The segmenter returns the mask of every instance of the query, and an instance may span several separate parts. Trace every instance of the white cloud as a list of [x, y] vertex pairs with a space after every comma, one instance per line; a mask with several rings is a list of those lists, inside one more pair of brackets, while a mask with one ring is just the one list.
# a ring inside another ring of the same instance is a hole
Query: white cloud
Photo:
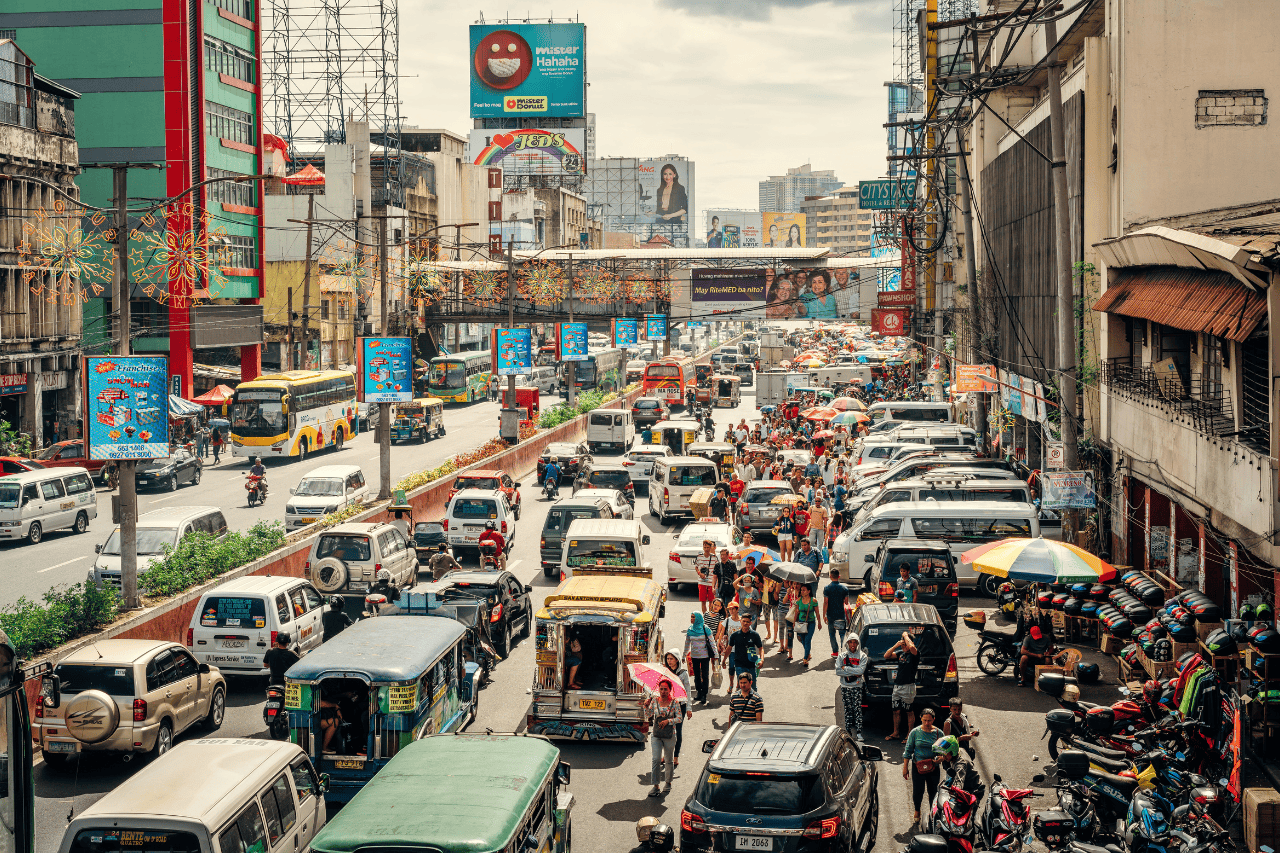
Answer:
[[[588, 108], [596, 114], [598, 155], [650, 157], [681, 153], [696, 163], [695, 203], [700, 210], [713, 207], [756, 208], [759, 180], [810, 161], [816, 169], [832, 169], [848, 184], [885, 173], [885, 81], [892, 77], [891, 15], [888, 0], [634, 0], [575, 0], [573, 10], [587, 26]], [[400, 36], [403, 113], [408, 123], [465, 132], [469, 127], [467, 26], [479, 18], [476, 10], [440, 0], [402, 0]], [[530, 11], [542, 15], [570, 13], [555, 7]], [[485, 11], [492, 22], [498, 9]]]

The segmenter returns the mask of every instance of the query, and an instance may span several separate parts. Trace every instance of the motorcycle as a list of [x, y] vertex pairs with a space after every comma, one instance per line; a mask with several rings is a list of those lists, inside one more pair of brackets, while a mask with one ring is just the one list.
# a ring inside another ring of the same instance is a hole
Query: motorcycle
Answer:
[[263, 719], [271, 738], [278, 740], [284, 740], [288, 738], [290, 730], [288, 712], [284, 710], [285, 689], [284, 685], [273, 683], [266, 687], [266, 701], [263, 711]]
[[479, 544], [481, 571], [498, 571], [500, 566], [497, 554], [497, 545], [490, 541], [486, 541]]
[[711, 442], [715, 440], [715, 430], [713, 422], [704, 423], [704, 437], [707, 442]]
[[1031, 831], [1030, 816], [1026, 799], [1039, 796], [1033, 789], [1013, 789], [1004, 784], [999, 774], [994, 774], [992, 788], [980, 821], [981, 838], [987, 850], [1018, 853], [1030, 839]]
[[248, 493], [248, 504], [251, 509], [256, 504], [260, 504], [264, 503], [268, 492], [268, 487], [264, 475], [246, 474], [246, 480], [245, 487]]
[[977, 665], [983, 673], [992, 676], [999, 676], [1011, 665], [1016, 668], [1021, 654], [1021, 637], [1018, 631], [1011, 633], [992, 630], [984, 624], [979, 633], [980, 641], [976, 656]]
[[982, 796], [982, 788], [976, 796], [963, 789], [942, 782], [939, 787], [923, 830], [946, 839], [948, 853], [973, 853], [978, 836], [977, 808]]
[[559, 476], [553, 476], [551, 477], [544, 477], [543, 488], [544, 497], [550, 501], [558, 499], [559, 485]]

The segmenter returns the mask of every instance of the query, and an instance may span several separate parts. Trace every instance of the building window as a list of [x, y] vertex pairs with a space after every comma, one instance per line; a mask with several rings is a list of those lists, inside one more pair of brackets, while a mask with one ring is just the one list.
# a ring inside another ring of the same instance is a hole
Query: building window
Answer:
[[253, 0], [213, 0], [215, 6], [222, 8], [229, 12], [247, 20], [253, 20], [252, 16]]
[[1218, 396], [1222, 390], [1222, 378], [1224, 363], [1224, 352], [1225, 346], [1229, 346], [1224, 339], [1205, 333], [1202, 360], [1202, 371], [1204, 386], [1204, 392], [1206, 396]]
[[206, 100], [206, 133], [214, 137], [247, 145], [255, 145], [253, 116], [249, 113]]
[[257, 269], [256, 243], [253, 237], [232, 235], [224, 238], [225, 242], [225, 255], [224, 266], [234, 268]]
[[207, 35], [204, 37], [205, 65], [206, 69], [214, 72], [221, 73], [250, 84], [256, 83], [256, 59], [253, 54], [222, 40]]
[[[254, 182], [235, 182], [228, 180], [207, 185], [206, 189], [208, 201], [253, 208], [257, 206], [256, 189]], [[243, 176], [237, 173], [215, 168], [206, 168], [206, 178], [234, 178]]]
[[321, 300], [321, 320], [330, 320], [330, 304], [331, 300], [327, 298]]

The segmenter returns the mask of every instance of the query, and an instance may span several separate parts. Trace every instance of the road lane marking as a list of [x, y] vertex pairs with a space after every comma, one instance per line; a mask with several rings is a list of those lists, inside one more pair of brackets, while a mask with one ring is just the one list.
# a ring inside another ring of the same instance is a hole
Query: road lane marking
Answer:
[[37, 573], [43, 573], [72, 564], [81, 560], [87, 559], [87, 556], [80, 556], [52, 566], [37, 571]]
[[517, 568], [521, 565], [523, 559], [517, 559], [513, 560], [509, 560], [507, 566], [507, 570], [514, 573]]
[[149, 503], [156, 503], [168, 501], [183, 496], [179, 493], [175, 493], [165, 497], [156, 499], [149, 501]]

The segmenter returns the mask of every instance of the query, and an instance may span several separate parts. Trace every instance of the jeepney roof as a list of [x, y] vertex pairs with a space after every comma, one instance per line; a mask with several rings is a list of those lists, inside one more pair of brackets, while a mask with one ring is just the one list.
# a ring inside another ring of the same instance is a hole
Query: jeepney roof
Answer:
[[535, 798], [559, 764], [559, 749], [539, 736], [510, 735], [451, 734], [430, 736], [404, 746], [313, 839], [309, 847], [318, 853], [351, 853], [368, 848], [442, 851], [446, 853], [485, 853], [506, 848]]
[[416, 679], [465, 634], [465, 627], [453, 619], [420, 616], [398, 616], [394, 618], [373, 618], [359, 621], [305, 656], [291, 667], [286, 674], [287, 680], [304, 682], [317, 681], [330, 676], [363, 674], [372, 682], [402, 682]]
[[605, 610], [623, 613], [639, 614], [632, 621], [648, 621], [653, 619], [661, 597], [661, 584], [649, 578], [626, 575], [575, 575], [562, 583], [544, 602], [544, 609], [538, 614], [538, 618], [559, 618], [576, 612]]

